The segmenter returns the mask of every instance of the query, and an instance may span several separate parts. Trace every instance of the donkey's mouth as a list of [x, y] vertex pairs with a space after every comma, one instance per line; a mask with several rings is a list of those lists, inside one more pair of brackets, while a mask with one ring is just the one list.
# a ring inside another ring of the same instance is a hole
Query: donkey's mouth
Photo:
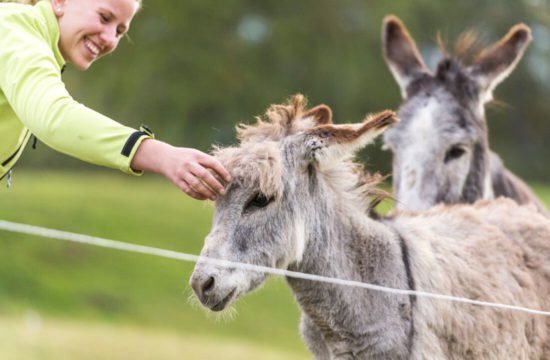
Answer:
[[236, 289], [233, 289], [228, 295], [219, 302], [210, 308], [210, 310], [215, 311], [215, 312], [222, 311], [233, 298], [236, 292]]

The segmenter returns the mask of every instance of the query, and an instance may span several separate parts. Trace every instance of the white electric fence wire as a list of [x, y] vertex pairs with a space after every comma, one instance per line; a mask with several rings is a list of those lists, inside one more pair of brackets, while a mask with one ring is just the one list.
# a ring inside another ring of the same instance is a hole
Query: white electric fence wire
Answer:
[[151, 247], [73, 233], [24, 224], [0, 220], [0, 230], [39, 236], [48, 238], [73, 242], [138, 253], [191, 262], [205, 262], [222, 267], [235, 268], [281, 276], [328, 283], [339, 285], [357, 287], [399, 295], [410, 295], [457, 302], [488, 307], [524, 312], [539, 315], [550, 316], [550, 312], [527, 308], [518, 306], [477, 300], [421, 291], [392, 288], [361, 282], [334, 278], [255, 265], [211, 258]]

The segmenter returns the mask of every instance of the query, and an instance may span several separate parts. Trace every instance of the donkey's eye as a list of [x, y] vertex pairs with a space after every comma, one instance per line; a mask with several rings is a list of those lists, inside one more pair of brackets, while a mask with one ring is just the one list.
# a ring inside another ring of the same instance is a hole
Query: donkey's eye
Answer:
[[445, 156], [444, 162], [446, 163], [453, 160], [458, 158], [462, 156], [466, 152], [464, 148], [460, 146], [452, 146], [447, 152]]
[[262, 193], [257, 193], [251, 200], [250, 199], [246, 205], [245, 210], [250, 210], [254, 208], [262, 208], [267, 206], [274, 198], [272, 197], [268, 197]]

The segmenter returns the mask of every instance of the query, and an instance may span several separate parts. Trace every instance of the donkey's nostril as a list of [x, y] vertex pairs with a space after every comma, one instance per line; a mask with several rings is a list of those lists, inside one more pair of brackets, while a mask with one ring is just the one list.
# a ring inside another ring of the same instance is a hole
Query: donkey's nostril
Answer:
[[213, 276], [211, 276], [203, 283], [202, 288], [202, 292], [203, 294], [213, 289], [215, 281]]

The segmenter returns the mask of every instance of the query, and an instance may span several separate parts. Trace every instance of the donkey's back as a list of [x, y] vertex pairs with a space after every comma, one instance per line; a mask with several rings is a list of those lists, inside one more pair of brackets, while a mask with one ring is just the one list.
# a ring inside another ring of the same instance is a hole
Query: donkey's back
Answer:
[[[500, 198], [495, 200], [483, 200], [471, 205], [439, 205], [425, 212], [415, 213], [402, 212], [393, 219], [395, 226], [411, 245], [410, 250], [411, 267], [418, 290], [446, 294], [486, 301], [527, 307], [542, 310], [550, 310], [550, 222], [531, 205], [521, 207], [509, 199]], [[416, 303], [415, 332], [418, 358], [489, 359], [550, 359], [550, 317], [443, 301], [419, 297]]]
[[492, 186], [494, 197], [510, 197], [520, 204], [534, 204], [539, 211], [547, 216], [549, 216], [545, 206], [525, 182], [505, 167], [502, 161], [498, 155], [491, 151], [489, 160], [490, 164], [491, 177], [492, 181]]

